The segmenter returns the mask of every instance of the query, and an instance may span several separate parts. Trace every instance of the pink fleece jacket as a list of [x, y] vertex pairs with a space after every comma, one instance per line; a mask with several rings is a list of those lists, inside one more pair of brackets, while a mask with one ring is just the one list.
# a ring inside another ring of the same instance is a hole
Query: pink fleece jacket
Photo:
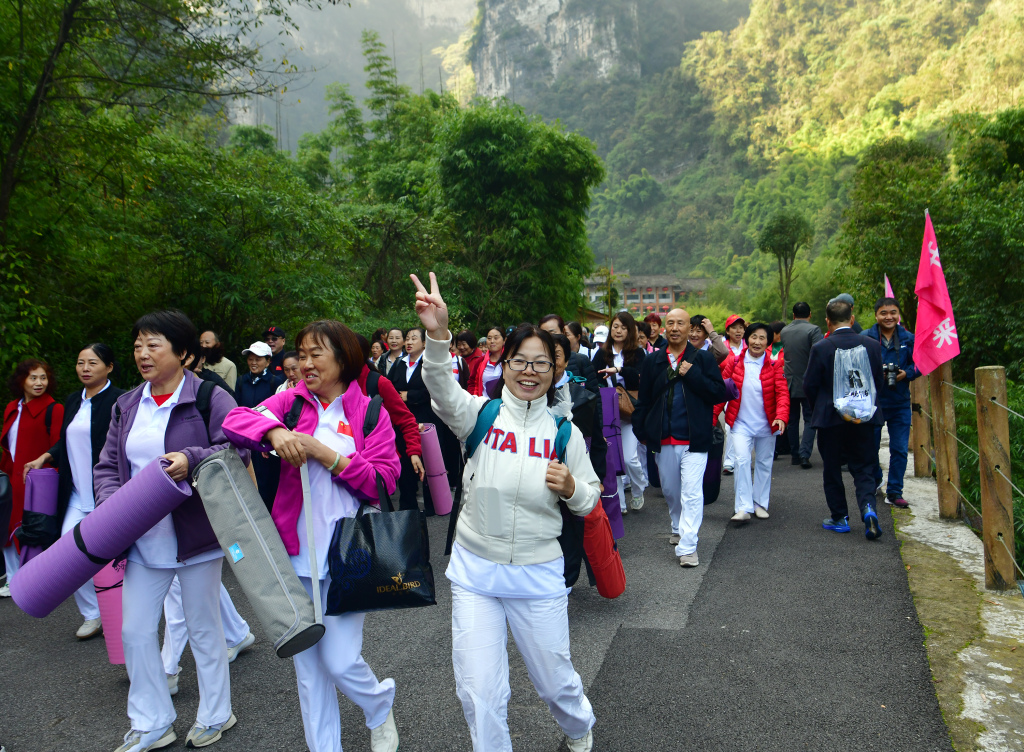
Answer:
[[[376, 476], [379, 472], [389, 493], [394, 493], [400, 469], [400, 464], [395, 444], [395, 434], [387, 411], [382, 409], [377, 425], [364, 440], [362, 427], [370, 400], [361, 390], [357, 382], [352, 382], [342, 397], [344, 412], [353, 430], [356, 452], [348, 457], [352, 462], [333, 480], [346, 484], [354, 495], [378, 504]], [[283, 418], [291, 408], [295, 399], [303, 399], [304, 403], [295, 430], [312, 436], [320, 420], [315, 398], [301, 380], [295, 388], [274, 395], [261, 403], [260, 408], [267, 408], [272, 416], [250, 408], [238, 407], [230, 411], [223, 421], [223, 430], [229, 441], [237, 446], [255, 451], [268, 452], [274, 448], [265, 440], [266, 433], [276, 427], [284, 427]], [[302, 506], [302, 489], [299, 469], [282, 461], [280, 479], [271, 515], [290, 556], [299, 553], [297, 526]]]

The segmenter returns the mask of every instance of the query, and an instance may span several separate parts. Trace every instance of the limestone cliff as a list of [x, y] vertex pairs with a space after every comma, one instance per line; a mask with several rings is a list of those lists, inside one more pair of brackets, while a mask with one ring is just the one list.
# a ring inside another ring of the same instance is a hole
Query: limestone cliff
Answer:
[[477, 28], [470, 51], [470, 59], [475, 76], [478, 94], [489, 97], [505, 96], [520, 100], [549, 85], [560, 72], [571, 66], [584, 68], [586, 74], [600, 79], [607, 78], [614, 68], [628, 76], [640, 77], [638, 8], [636, 0], [481, 0]]

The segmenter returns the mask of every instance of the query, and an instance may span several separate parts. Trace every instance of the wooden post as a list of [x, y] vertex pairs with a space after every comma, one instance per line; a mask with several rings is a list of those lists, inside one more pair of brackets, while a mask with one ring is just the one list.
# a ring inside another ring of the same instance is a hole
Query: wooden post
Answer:
[[1015, 587], [1015, 575], [1013, 558], [1009, 552], [1014, 550], [1013, 502], [1011, 484], [1010, 446], [1008, 412], [993, 402], [1008, 405], [1005, 367], [992, 366], [975, 369], [979, 447], [979, 461], [986, 585], [988, 589], [1003, 590]]
[[960, 498], [958, 492], [960, 486], [957, 443], [955, 439], [956, 431], [956, 423], [952, 388], [946, 384], [952, 382], [951, 364], [947, 361], [929, 375], [931, 404], [933, 420], [933, 440], [935, 452], [940, 517], [946, 519], [954, 519], [958, 517], [959, 504]]
[[931, 420], [924, 413], [932, 413], [928, 401], [928, 387], [925, 379], [920, 377], [910, 383], [912, 406], [912, 445], [914, 457], [914, 477], [930, 477], [932, 473], [932, 462], [931, 457], [933, 453]]

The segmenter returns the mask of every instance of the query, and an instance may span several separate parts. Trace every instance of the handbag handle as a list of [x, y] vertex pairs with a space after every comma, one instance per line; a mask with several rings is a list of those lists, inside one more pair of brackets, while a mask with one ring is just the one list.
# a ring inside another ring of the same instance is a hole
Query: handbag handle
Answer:
[[312, 576], [312, 590], [314, 610], [314, 620], [316, 624], [323, 624], [323, 612], [321, 600], [320, 583], [318, 559], [316, 552], [313, 521], [311, 510], [311, 493], [307, 462], [300, 466], [300, 472], [305, 520], [310, 569]]

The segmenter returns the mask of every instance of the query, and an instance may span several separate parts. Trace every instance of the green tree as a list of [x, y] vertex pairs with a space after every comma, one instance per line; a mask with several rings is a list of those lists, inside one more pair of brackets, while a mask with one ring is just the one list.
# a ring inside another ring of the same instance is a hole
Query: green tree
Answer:
[[781, 302], [781, 319], [785, 319], [787, 315], [789, 295], [793, 280], [794, 268], [798, 254], [809, 247], [813, 240], [814, 234], [812, 225], [800, 211], [792, 209], [783, 209], [770, 217], [758, 237], [758, 247], [761, 252], [775, 256], [778, 265], [779, 287]]
[[504, 101], [493, 105], [481, 104], [447, 114], [438, 131], [438, 175], [445, 208], [451, 213], [462, 250], [458, 262], [468, 271], [463, 294], [477, 322], [534, 320], [551, 311], [567, 316], [574, 315], [582, 301], [583, 280], [592, 267], [592, 255], [587, 244], [585, 221], [593, 187], [603, 179], [604, 172], [591, 141], [524, 115], [523, 110]]
[[948, 164], [943, 149], [924, 141], [892, 138], [878, 142], [865, 151], [853, 177], [849, 205], [844, 216], [845, 221], [837, 238], [837, 254], [844, 280], [854, 288], [858, 297], [872, 301], [881, 295], [883, 276], [888, 275], [902, 307], [904, 320], [912, 325], [916, 318], [916, 299], [914, 291], [923, 234], [925, 210], [929, 208], [942, 246], [944, 227], [953, 222], [946, 187]]

